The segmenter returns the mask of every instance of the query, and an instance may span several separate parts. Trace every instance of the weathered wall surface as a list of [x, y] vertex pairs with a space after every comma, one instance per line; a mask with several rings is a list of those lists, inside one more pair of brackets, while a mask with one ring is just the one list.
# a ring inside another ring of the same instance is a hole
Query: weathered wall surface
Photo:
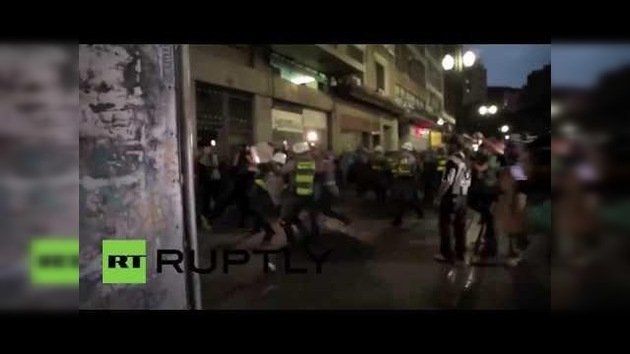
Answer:
[[[187, 307], [184, 274], [171, 273], [155, 274], [155, 255], [157, 247], [183, 249], [183, 217], [180, 181], [180, 164], [177, 131], [174, 60], [174, 47], [170, 45], [80, 45], [79, 50], [80, 98], [81, 121], [80, 129], [80, 225], [81, 266], [80, 308], [152, 309], [157, 308], [179, 309]], [[147, 285], [106, 285], [101, 283], [101, 243], [103, 239], [147, 239]]]

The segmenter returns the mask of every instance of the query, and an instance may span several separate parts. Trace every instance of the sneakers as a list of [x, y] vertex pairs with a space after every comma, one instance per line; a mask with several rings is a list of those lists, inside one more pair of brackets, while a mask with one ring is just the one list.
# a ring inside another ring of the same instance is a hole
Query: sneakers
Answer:
[[510, 268], [513, 268], [519, 265], [521, 258], [519, 257], [514, 257], [506, 259], [505, 263], [505, 267], [506, 266]]

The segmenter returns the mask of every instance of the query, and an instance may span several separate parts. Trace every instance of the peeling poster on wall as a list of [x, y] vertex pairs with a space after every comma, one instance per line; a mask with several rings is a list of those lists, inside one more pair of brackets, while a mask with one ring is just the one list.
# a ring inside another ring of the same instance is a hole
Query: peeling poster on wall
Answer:
[[160, 45], [158, 51], [160, 70], [160, 75], [163, 81], [167, 85], [174, 85], [175, 78], [174, 67], [174, 45]]

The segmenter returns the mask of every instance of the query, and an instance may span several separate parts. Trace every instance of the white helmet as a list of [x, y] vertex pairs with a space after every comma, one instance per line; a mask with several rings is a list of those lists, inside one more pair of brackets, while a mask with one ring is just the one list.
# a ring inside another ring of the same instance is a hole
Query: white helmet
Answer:
[[282, 165], [284, 165], [286, 162], [287, 156], [286, 154], [281, 152], [278, 152], [273, 155], [272, 160], [273, 161]]
[[379, 145], [374, 148], [374, 152], [383, 153], [384, 151], [383, 147]]
[[297, 154], [301, 154], [309, 151], [310, 149], [308, 142], [297, 142], [299, 143], [295, 143], [292, 148], [293, 152]]
[[406, 142], [402, 145], [402, 149], [407, 151], [411, 151], [410, 152], [414, 150], [413, 146], [411, 142]]

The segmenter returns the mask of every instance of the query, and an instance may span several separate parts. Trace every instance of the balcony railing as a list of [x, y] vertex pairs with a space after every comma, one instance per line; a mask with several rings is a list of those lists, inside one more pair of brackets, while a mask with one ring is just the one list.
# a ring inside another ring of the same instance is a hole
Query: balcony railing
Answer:
[[364, 72], [364, 65], [341, 51], [336, 47], [330, 44], [296, 45], [275, 44], [270, 46], [273, 51], [299, 62], [316, 70], [329, 75], [338, 76], [354, 73], [358, 74]]
[[335, 93], [343, 97], [348, 97], [390, 112], [396, 115], [402, 115], [405, 110], [390, 98], [376, 91], [368, 89], [349, 80], [347, 80], [337, 84], [334, 90]]

